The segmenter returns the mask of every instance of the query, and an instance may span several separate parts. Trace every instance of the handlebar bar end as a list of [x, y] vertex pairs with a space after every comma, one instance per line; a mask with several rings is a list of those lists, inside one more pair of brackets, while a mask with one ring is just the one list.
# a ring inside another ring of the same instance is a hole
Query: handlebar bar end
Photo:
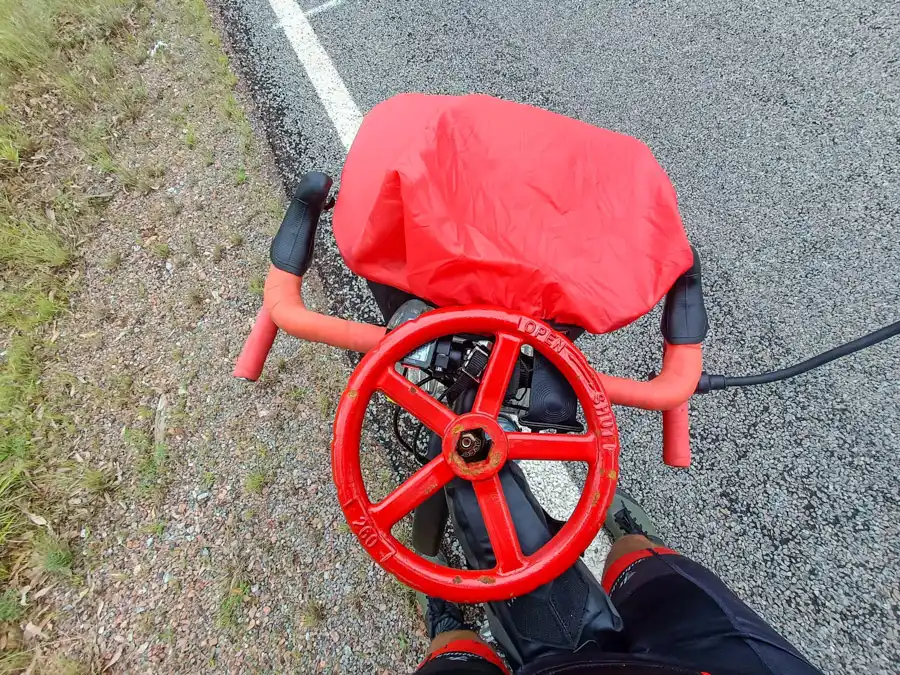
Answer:
[[237, 360], [233, 374], [235, 378], [251, 381], [257, 381], [261, 374], [266, 360], [278, 332], [278, 328], [271, 318], [267, 309], [263, 307], [258, 314], [253, 327]]
[[678, 468], [686, 468], [690, 466], [691, 456], [689, 425], [689, 405], [687, 401], [674, 408], [663, 411], [663, 459], [666, 465]]

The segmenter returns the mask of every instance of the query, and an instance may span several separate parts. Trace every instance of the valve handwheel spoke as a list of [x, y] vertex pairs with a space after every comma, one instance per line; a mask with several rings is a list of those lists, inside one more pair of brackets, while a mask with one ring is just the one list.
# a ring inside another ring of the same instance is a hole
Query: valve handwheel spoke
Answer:
[[508, 458], [516, 460], [537, 460], [593, 462], [596, 457], [596, 438], [593, 434], [581, 435], [558, 434], [510, 433], [507, 435], [508, 449]]
[[380, 502], [372, 506], [371, 515], [376, 524], [389, 531], [395, 524], [443, 487], [454, 477], [454, 473], [442, 455], [438, 456], [416, 472]]
[[378, 389], [437, 434], [442, 435], [450, 424], [458, 417], [448, 408], [435, 399], [425, 391], [398, 373], [392, 363], [383, 373], [377, 385]]
[[510, 511], [502, 489], [501, 480], [498, 474], [488, 479], [474, 482], [473, 486], [483, 517], [497, 564], [497, 570], [502, 573], [512, 571], [521, 568], [525, 561]]
[[[474, 603], [507, 600], [535, 590], [569, 569], [598, 533], [615, 488], [618, 471], [618, 437], [612, 410], [600, 379], [581, 352], [567, 338], [542, 321], [504, 310], [484, 306], [433, 310], [390, 331], [361, 361], [351, 376], [335, 415], [332, 467], [338, 499], [349, 526], [369, 555], [381, 566], [413, 589], [456, 602]], [[438, 565], [407, 547], [391, 533], [395, 525], [431, 498], [443, 497], [441, 490], [451, 482], [465, 481], [473, 489], [496, 562], [492, 569], [455, 569]], [[361, 456], [367, 407], [376, 391], [380, 391], [440, 437], [440, 453], [376, 504], [372, 502], [363, 480]], [[502, 484], [513, 477], [507, 462], [516, 460], [578, 461], [588, 465], [581, 497], [567, 523], [540, 548], [524, 550]], [[571, 386], [583, 410], [587, 431], [582, 435], [508, 432], [499, 416], [524, 343], [551, 362]], [[493, 336], [494, 341], [470, 411], [459, 415], [399, 372], [397, 365], [411, 352], [442, 337], [457, 335]]]
[[493, 417], [497, 417], [506, 394], [513, 371], [520, 354], [520, 350], [523, 342], [521, 338], [505, 333], [498, 333], [489, 357], [488, 363], [481, 380], [473, 407], [473, 411]]

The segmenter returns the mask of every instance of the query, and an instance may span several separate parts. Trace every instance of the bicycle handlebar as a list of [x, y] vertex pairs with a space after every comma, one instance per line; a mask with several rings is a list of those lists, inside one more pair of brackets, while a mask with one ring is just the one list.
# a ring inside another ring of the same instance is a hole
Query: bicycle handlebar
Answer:
[[[258, 315], [253, 329], [237, 361], [234, 376], [249, 380], [258, 380], [279, 328], [298, 338], [364, 353], [375, 347], [387, 331], [384, 327], [332, 317], [306, 309], [302, 299], [302, 276], [308, 269], [312, 258], [317, 222], [326, 202], [332, 180], [323, 174], [309, 174], [302, 179], [271, 249], [272, 263], [265, 284], [263, 307]], [[702, 372], [702, 341], [706, 334], [707, 320], [703, 303], [699, 260], [694, 250], [694, 264], [673, 286], [666, 298], [661, 329], [666, 339], [662, 368], [658, 376], [648, 381], [640, 381], [600, 374], [600, 379], [612, 404], [663, 411], [663, 461], [672, 466], [689, 466], [690, 460], [687, 401], [695, 391]]]

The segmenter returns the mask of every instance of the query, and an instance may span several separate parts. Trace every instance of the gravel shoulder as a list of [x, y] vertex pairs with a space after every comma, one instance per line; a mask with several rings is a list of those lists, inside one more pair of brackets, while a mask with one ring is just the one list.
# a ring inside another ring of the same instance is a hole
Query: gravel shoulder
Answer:
[[[56, 478], [96, 476], [94, 490], [75, 480], [51, 521], [44, 523], [71, 553], [71, 565], [56, 576], [23, 566], [14, 581], [28, 598], [17, 638], [34, 655], [29, 672], [214, 672], [393, 673], [412, 668], [427, 644], [412, 594], [375, 566], [349, 532], [336, 501], [330, 467], [330, 422], [349, 367], [343, 354], [282, 337], [277, 342], [263, 380], [252, 385], [231, 378], [232, 365], [259, 307], [268, 244], [287, 203], [266, 147], [257, 137], [205, 8], [199, 0], [162, 0], [147, 6], [147, 20], [135, 33], [151, 54], [139, 64], [121, 64], [121, 78], [138, 80], [147, 93], [139, 114], [110, 140], [121, 163], [158, 167], [141, 174], [142, 184], [124, 188], [117, 179], [87, 167], [95, 183], [109, 186], [106, 210], [80, 241], [68, 309], [53, 328], [54, 358], [45, 366], [44, 385], [61, 421], [56, 432], [63, 455], [52, 469]], [[376, 484], [391, 475], [373, 447], [366, 470]], [[313, 308], [324, 304], [314, 275], [306, 299]]]

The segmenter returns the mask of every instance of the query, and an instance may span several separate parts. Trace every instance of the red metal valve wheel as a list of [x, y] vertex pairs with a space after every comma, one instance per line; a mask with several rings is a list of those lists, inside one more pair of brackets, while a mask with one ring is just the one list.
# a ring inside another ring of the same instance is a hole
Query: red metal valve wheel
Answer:
[[[434, 310], [393, 330], [363, 358], [351, 376], [339, 404], [334, 425], [332, 468], [339, 501], [350, 527], [370, 555], [383, 568], [414, 589], [455, 602], [474, 603], [507, 599], [527, 593], [555, 578], [572, 566], [600, 529], [615, 489], [618, 467], [619, 442], [615, 420], [600, 380], [581, 352], [567, 338], [540, 322], [507, 310], [479, 307]], [[458, 570], [437, 565], [408, 549], [390, 534], [393, 526], [454, 478], [472, 481], [498, 565], [491, 570]], [[523, 554], [497, 474], [506, 461], [519, 459], [579, 461], [589, 465], [581, 497], [571, 518], [554, 538], [531, 556]], [[372, 504], [364, 486], [360, 465], [360, 437], [365, 412], [371, 398], [378, 389], [443, 438], [441, 453], [378, 503]], [[497, 419], [522, 344], [528, 344], [548, 358], [570, 382], [586, 415], [587, 432], [583, 435], [515, 433], [502, 430]], [[444, 335], [471, 334], [494, 336], [494, 344], [471, 412], [459, 416], [397, 372], [396, 363], [420, 346]], [[457, 441], [464, 431], [480, 428], [493, 442], [486, 460], [468, 464], [457, 452]]]

